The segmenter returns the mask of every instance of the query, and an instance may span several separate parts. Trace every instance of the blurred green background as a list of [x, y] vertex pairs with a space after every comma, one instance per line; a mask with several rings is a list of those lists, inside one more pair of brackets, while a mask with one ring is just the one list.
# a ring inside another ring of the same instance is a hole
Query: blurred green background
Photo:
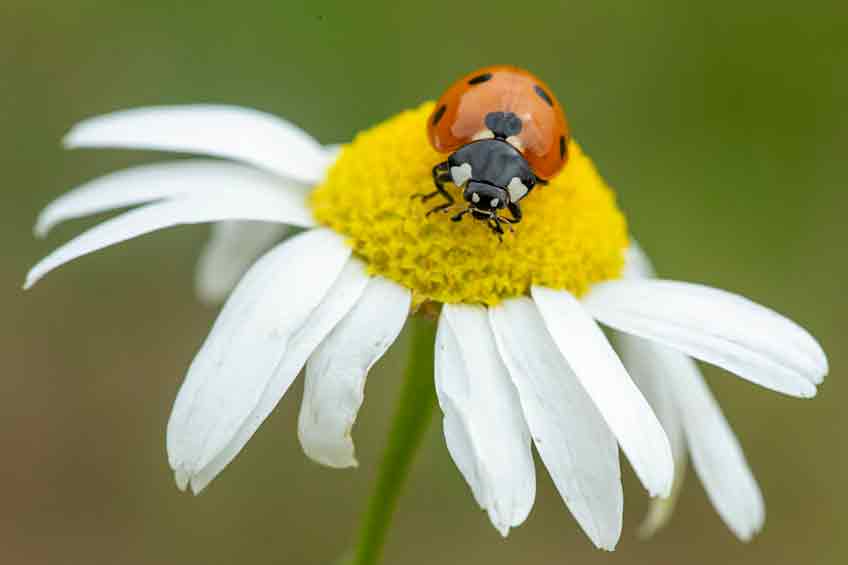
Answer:
[[848, 73], [848, 6], [843, 2], [492, 2], [231, 2], [3, 0], [0, 6], [0, 163], [2, 170], [0, 333], [3, 363], [0, 486], [0, 564], [106, 564], [331, 563], [351, 541], [376, 470], [399, 382], [404, 346], [394, 348], [369, 379], [367, 400], [355, 432], [361, 467], [350, 472], [319, 468], [302, 455], [295, 435], [300, 389], [294, 388], [236, 461], [200, 498], [178, 493], [164, 453], [164, 424], [184, 372], [216, 314], [193, 298], [192, 269], [207, 228], [180, 228], [142, 238], [71, 263], [27, 293], [18, 290], [29, 265], [92, 222], [61, 226], [46, 243], [30, 237], [37, 210], [60, 193], [98, 174], [157, 157], [118, 151], [63, 153], [58, 140], [80, 118], [127, 107], [183, 102], [224, 102], [259, 108], [290, 118], [326, 143], [348, 140], [356, 131], [435, 96], [455, 78], [483, 64], [507, 62], [530, 68], [549, 83], [566, 106], [577, 137], [618, 192], [633, 229], [665, 275], [737, 291], [787, 314], [814, 332], [830, 355], [832, 373], [814, 401], [783, 398], [710, 367], [705, 372], [744, 446], [766, 496], [769, 515], [762, 535], [742, 545], [723, 526], [691, 473], [672, 524], [651, 542], [637, 540], [636, 531], [648, 499], [627, 468], [625, 532], [615, 554], [596, 551], [578, 529], [540, 467], [538, 499], [529, 520], [504, 542], [477, 507], [449, 457], [436, 420], [414, 467], [387, 546], [386, 563], [689, 563], [845, 563], [848, 559], [845, 412], [845, 252]]

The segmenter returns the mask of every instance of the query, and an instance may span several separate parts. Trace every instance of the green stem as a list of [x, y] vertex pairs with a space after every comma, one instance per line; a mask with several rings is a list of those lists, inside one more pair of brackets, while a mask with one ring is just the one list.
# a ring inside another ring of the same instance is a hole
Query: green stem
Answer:
[[415, 453], [420, 444], [431, 418], [435, 401], [433, 380], [435, 325], [432, 321], [415, 315], [410, 320], [410, 334], [409, 355], [405, 381], [380, 468], [376, 486], [369, 502], [352, 565], [376, 565], [380, 557], [390, 522], [400, 493]]

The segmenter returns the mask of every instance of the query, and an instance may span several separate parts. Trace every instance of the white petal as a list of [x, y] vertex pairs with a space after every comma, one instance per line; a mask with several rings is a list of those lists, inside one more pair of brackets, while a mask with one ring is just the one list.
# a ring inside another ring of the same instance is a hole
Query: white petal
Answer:
[[[665, 498], [655, 498], [651, 500], [649, 510], [640, 527], [639, 532], [642, 537], [650, 537], [667, 524], [672, 515], [681, 491], [687, 465], [686, 448], [680, 414], [663, 379], [669, 377], [665, 372], [666, 367], [676, 365], [665, 363], [665, 356], [677, 356], [681, 354], [671, 349], [625, 333], [615, 332], [615, 348], [629, 374], [645, 396], [666, 432], [672, 452], [675, 468], [675, 475], [670, 496]], [[631, 236], [630, 244], [625, 254], [625, 264], [622, 278], [654, 278], [655, 272], [650, 260], [643, 250]]]
[[232, 290], [252, 263], [275, 243], [281, 240], [289, 228], [283, 224], [266, 222], [238, 221], [226, 221], [213, 224], [211, 236], [200, 256], [196, 270], [195, 284], [198, 295], [206, 303], [215, 304], [222, 302]]
[[[671, 348], [620, 332], [617, 341], [622, 359], [631, 375], [649, 399], [668, 434], [675, 460], [676, 478], [672, 496], [667, 499], [654, 500], [641, 532], [650, 535], [664, 525], [670, 516], [680, 487], [685, 460], [684, 421], [686, 428], [685, 435], [695, 442], [690, 446], [697, 472], [701, 477], [710, 498], [726, 523], [741, 539], [747, 540], [762, 527], [765, 514], [762, 496], [733, 433], [708, 389], [696, 364], [688, 357]], [[654, 271], [647, 257], [633, 241], [628, 253], [625, 271], [635, 277], [654, 277]]]
[[713, 505], [729, 528], [742, 540], [747, 541], [762, 528], [765, 517], [765, 509], [762, 494], [748, 465], [738, 441], [703, 379], [691, 359], [682, 355], [677, 355], [677, 367], [668, 366], [665, 385], [670, 388], [681, 413], [685, 414], [683, 425], [695, 470], [700, 478]]
[[178, 395], [168, 424], [167, 443], [170, 463], [178, 478], [182, 475], [189, 477], [194, 488], [198, 473], [238, 437], [244, 424], [249, 420], [254, 430], [268, 414], [260, 409], [270, 393], [276, 395], [271, 408], [283, 394], [294, 375], [284, 375], [283, 382], [275, 382], [281, 368], [290, 361], [297, 336], [311, 327], [319, 306], [341, 280], [350, 252], [339, 236], [322, 229], [304, 233], [276, 247], [257, 262], [244, 277], [225, 305], [212, 330], [193, 362]]
[[27, 276], [25, 288], [29, 288], [50, 271], [78, 257], [153, 231], [178, 225], [231, 220], [250, 220], [283, 223], [301, 226], [312, 226], [313, 221], [302, 194], [280, 189], [281, 184], [277, 182], [272, 185], [256, 183], [257, 177], [271, 178], [258, 171], [248, 171], [249, 175], [233, 179], [226, 189], [207, 195], [192, 195], [147, 205], [128, 212], [99, 224], [56, 250], [33, 267]]
[[650, 260], [638, 243], [631, 237], [630, 244], [625, 252], [625, 263], [622, 278], [651, 278], [655, 277], [655, 272]]
[[324, 148], [305, 132], [291, 123], [266, 113], [241, 107], [221, 105], [186, 105], [139, 108], [117, 112], [85, 120], [73, 128], [63, 141], [68, 148], [105, 147], [157, 150], [209, 155], [248, 163], [279, 175], [308, 183], [319, 182], [329, 162]]
[[332, 163], [336, 161], [340, 155], [345, 145], [340, 143], [338, 144], [332, 144], [324, 146], [324, 149], [329, 162]]
[[337, 325], [310, 357], [307, 364], [304, 394], [299, 417], [299, 438], [306, 455], [323, 464], [338, 468], [357, 466], [351, 431], [364, 397], [365, 380], [370, 369], [383, 355], [399, 334], [409, 313], [411, 298], [410, 291], [381, 277], [371, 278], [362, 296], [353, 308]]
[[306, 189], [274, 176], [240, 164], [209, 160], [194, 159], [133, 167], [98, 178], [66, 193], [51, 203], [40, 213], [34, 230], [37, 236], [43, 237], [56, 225], [64, 221], [116, 209], [167, 198], [191, 195], [205, 196], [211, 199], [221, 190], [230, 191], [246, 184], [292, 192], [305, 198]]
[[617, 441], [601, 415], [554, 344], [535, 305], [526, 297], [506, 301], [500, 306], [489, 309], [491, 323], [501, 355], [518, 390], [523, 412], [538, 451], [563, 499], [578, 522], [597, 547], [613, 550], [621, 534], [623, 502]]
[[815, 395], [815, 384], [820, 383], [827, 372], [827, 360], [819, 344], [801, 327], [775, 312], [737, 295], [695, 284], [645, 279], [613, 281], [596, 285], [584, 300], [585, 305], [598, 320], [614, 328], [665, 344], [704, 361], [715, 364], [755, 383], [793, 396], [810, 397]]
[[641, 536], [651, 536], [668, 523], [671, 517], [682, 486], [686, 467], [686, 444], [683, 430], [682, 415], [669, 388], [668, 381], [677, 378], [677, 371], [681, 368], [698, 371], [697, 367], [685, 356], [677, 351], [628, 334], [616, 333], [615, 337], [616, 349], [625, 367], [633, 380], [649, 402], [664, 429], [669, 440], [675, 467], [675, 476], [671, 494], [668, 498], [656, 498], [651, 501], [649, 511], [640, 528]]
[[517, 393], [499, 356], [484, 307], [445, 304], [441, 313], [436, 340], [435, 365], [437, 396], [444, 415], [443, 424], [447, 446], [454, 461], [468, 483], [478, 504], [487, 512], [494, 526], [506, 537], [510, 528], [521, 524], [530, 512], [535, 496], [535, 472], [532, 459], [529, 431], [523, 417]]
[[548, 330], [557, 346], [608, 424], [641, 481], [652, 496], [669, 496], [673, 479], [673, 461], [668, 440], [660, 424], [647, 402], [632, 381], [601, 330], [579, 302], [569, 293], [533, 285], [531, 292]]
[[320, 343], [350, 310], [364, 291], [369, 278], [365, 273], [363, 264], [358, 259], [351, 259], [347, 264], [319, 306], [310, 315], [303, 327], [293, 334], [286, 349], [285, 356], [275, 370], [273, 376], [256, 407], [244, 422], [230, 442], [204, 467], [193, 478], [191, 484], [193, 492], [197, 494], [207, 486], [236, 456], [272, 411]]

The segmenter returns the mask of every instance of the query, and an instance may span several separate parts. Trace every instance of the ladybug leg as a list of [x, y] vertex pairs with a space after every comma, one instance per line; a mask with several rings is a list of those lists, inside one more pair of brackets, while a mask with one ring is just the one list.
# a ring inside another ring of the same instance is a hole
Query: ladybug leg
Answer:
[[459, 222], [466, 214], [470, 212], [470, 208], [466, 208], [461, 211], [455, 215], [450, 218], [454, 222]]
[[503, 229], [501, 226], [501, 222], [503, 219], [497, 216], [493, 216], [489, 218], [487, 223], [488, 227], [497, 235], [500, 242], [502, 242], [504, 233]]
[[432, 176], [436, 191], [422, 196], [422, 202], [438, 194], [442, 196], [447, 202], [436, 206], [427, 212], [428, 216], [434, 212], [446, 210], [452, 206], [455, 201], [452, 195], [444, 189], [444, 183], [452, 180], [449, 170], [449, 166], [447, 160], [434, 166], [432, 170]]
[[523, 216], [520, 207], [517, 203], [508, 203], [508, 209], [513, 217], [512, 219], [504, 218], [502, 219], [511, 224], [516, 224], [521, 221]]
[[442, 196], [446, 202], [436, 206], [427, 212], [428, 216], [434, 212], [446, 210], [452, 206], [455, 202], [453, 197], [444, 187], [444, 183], [452, 180], [449, 171], [448, 161], [446, 161], [433, 166], [432, 173], [433, 180], [436, 190], [430, 193], [418, 193], [413, 195], [412, 198], [419, 198], [425, 202], [438, 195]]
[[516, 223], [516, 222], [509, 218], [503, 217], [499, 217], [496, 219], [500, 222], [498, 223], [502, 223], [506, 224], [511, 233], [515, 233], [514, 232], [513, 224]]
[[509, 203], [508, 208], [513, 217], [512, 218], [495, 215], [489, 220], [489, 227], [496, 233], [503, 234], [502, 224], [506, 224], [512, 234], [514, 231], [513, 224], [519, 223], [522, 218], [522, 213], [517, 203]]

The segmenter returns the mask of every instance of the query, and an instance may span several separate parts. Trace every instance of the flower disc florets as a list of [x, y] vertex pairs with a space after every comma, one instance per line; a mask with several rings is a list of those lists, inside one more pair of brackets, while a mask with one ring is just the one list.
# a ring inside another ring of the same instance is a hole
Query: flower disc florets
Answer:
[[[315, 220], [346, 236], [355, 253], [365, 261], [371, 274], [379, 274], [413, 290], [416, 305], [424, 302], [496, 304], [506, 298], [524, 295], [532, 284], [565, 290], [580, 296], [594, 283], [618, 277], [622, 269], [624, 252], [628, 244], [626, 221], [616, 205], [614, 194], [601, 178], [591, 161], [573, 141], [569, 148], [570, 159], [564, 170], [547, 185], [539, 185], [521, 201], [524, 219], [499, 241], [484, 223], [469, 218], [453, 223], [449, 214], [426, 214], [435, 204], [411, 197], [415, 194], [433, 192], [432, 167], [446, 158], [431, 147], [426, 136], [426, 122], [434, 106], [428, 102], [359, 134], [350, 145], [345, 146], [323, 183], [312, 192], [311, 204]], [[458, 207], [463, 206], [461, 190], [449, 184], [447, 189], [454, 192]]]

